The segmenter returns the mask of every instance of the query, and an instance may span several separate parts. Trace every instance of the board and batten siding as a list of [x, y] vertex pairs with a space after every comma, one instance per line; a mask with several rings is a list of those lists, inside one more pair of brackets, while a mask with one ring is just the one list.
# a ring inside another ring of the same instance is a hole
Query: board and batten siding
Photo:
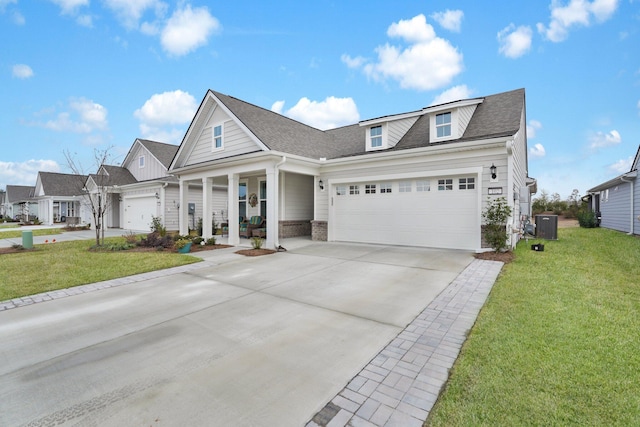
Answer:
[[[130, 171], [137, 181], [147, 181], [149, 180], [167, 176], [167, 170], [145, 147], [140, 144], [136, 144], [133, 154], [131, 157], [131, 163], [125, 166]], [[140, 167], [140, 157], [144, 155], [144, 167]]]
[[[257, 151], [259, 149], [253, 140], [220, 108], [216, 108], [212, 115], [203, 127], [201, 132], [185, 166], [249, 153]], [[213, 127], [221, 124], [223, 127], [223, 150], [213, 150]]]
[[[631, 184], [626, 182], [620, 182], [611, 187], [606, 191], [601, 193], [600, 208], [602, 216], [601, 227], [626, 232], [630, 232], [630, 190]], [[608, 191], [608, 197], [604, 196]]]

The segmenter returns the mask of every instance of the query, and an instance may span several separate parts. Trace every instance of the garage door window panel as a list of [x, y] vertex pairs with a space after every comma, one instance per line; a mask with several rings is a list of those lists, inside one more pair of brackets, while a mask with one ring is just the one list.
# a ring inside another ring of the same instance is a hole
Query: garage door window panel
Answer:
[[426, 192], [430, 191], [430, 181], [428, 180], [417, 180], [416, 183], [416, 191], [419, 192]]
[[359, 195], [360, 193], [359, 185], [350, 185], [349, 188], [349, 194], [352, 195]]
[[438, 191], [452, 191], [453, 189], [453, 179], [439, 179], [438, 182]]
[[376, 194], [376, 184], [366, 184], [365, 187], [365, 194]]
[[471, 190], [475, 189], [475, 178], [469, 177], [471, 178], [460, 178], [459, 181], [459, 189], [462, 190]]
[[400, 181], [399, 184], [399, 192], [402, 193], [408, 193], [412, 192], [412, 181]]
[[380, 193], [383, 193], [387, 194], [392, 193], [392, 184], [390, 183], [384, 183], [380, 184]]

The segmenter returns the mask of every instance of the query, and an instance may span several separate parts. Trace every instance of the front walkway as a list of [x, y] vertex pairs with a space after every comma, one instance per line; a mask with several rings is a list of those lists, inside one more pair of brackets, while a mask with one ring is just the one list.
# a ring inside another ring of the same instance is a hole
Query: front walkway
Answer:
[[306, 427], [341, 427], [345, 426], [394, 427], [421, 427], [429, 414], [448, 378], [450, 371], [473, 324], [503, 266], [501, 262], [481, 260], [476, 259], [415, 319], [350, 381], [345, 388], [307, 423]]

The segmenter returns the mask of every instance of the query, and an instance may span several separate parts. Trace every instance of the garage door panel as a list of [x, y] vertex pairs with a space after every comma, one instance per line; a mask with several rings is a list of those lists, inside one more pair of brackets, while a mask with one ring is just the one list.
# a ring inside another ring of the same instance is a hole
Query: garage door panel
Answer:
[[124, 214], [125, 220], [124, 224], [126, 228], [134, 230], [150, 230], [150, 226], [153, 216], [157, 216], [157, 201], [155, 197], [143, 197], [137, 198], [125, 199], [125, 210]]
[[[419, 192], [413, 187], [412, 192], [399, 193], [395, 185], [391, 193], [334, 195], [334, 204], [332, 223], [334, 240], [373, 243], [464, 249], [475, 249], [479, 244], [480, 234], [477, 190], [459, 190], [456, 186], [454, 190], [444, 191], [435, 190]], [[360, 189], [365, 188], [362, 182]]]

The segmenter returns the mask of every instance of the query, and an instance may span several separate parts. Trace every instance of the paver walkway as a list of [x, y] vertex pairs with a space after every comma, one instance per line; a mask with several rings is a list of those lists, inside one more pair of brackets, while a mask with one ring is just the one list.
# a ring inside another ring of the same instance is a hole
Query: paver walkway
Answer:
[[476, 259], [414, 320], [352, 379], [343, 390], [307, 423], [306, 427], [374, 426], [379, 427], [421, 427], [426, 419], [447, 379], [460, 350], [504, 263]]

